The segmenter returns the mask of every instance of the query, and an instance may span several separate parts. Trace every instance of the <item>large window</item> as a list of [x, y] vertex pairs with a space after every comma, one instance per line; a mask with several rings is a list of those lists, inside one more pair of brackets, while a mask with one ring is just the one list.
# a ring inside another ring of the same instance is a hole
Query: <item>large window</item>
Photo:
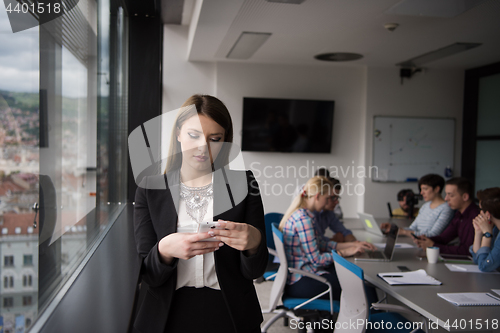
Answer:
[[121, 211], [126, 200], [127, 158], [127, 69], [128, 21], [123, 9], [112, 0], [80, 0], [77, 6], [61, 17], [37, 27], [13, 33], [4, 6], [0, 4], [0, 223], [2, 230], [0, 237], [0, 252], [4, 258], [0, 273], [3, 278], [3, 306], [0, 310], [5, 332], [15, 332], [22, 321], [27, 332], [53, 300], [88, 257]]
[[500, 175], [498, 172], [498, 165], [500, 161], [498, 152], [500, 148], [500, 114], [498, 111], [500, 107], [500, 96], [498, 92], [500, 88], [500, 63], [494, 64], [466, 71], [465, 82], [464, 113], [464, 122], [462, 148], [462, 175], [474, 181], [475, 187], [475, 191], [492, 187], [496, 187], [500, 186]]

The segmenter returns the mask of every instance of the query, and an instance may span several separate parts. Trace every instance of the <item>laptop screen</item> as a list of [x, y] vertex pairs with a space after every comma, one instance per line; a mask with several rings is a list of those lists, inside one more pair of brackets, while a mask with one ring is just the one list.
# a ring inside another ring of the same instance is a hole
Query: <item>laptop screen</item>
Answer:
[[387, 259], [391, 259], [393, 254], [393, 253], [396, 243], [398, 232], [398, 228], [396, 227], [391, 227], [390, 231], [387, 235], [387, 239], [386, 244], [384, 251], [384, 253]]

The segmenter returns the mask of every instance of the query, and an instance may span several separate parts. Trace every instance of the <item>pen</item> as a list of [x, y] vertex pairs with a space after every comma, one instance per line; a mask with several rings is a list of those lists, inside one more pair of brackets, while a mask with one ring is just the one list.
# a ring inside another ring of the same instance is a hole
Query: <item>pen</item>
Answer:
[[383, 275], [384, 278], [401, 278], [404, 276], [400, 275]]
[[450, 265], [453, 267], [463, 271], [467, 271], [467, 269], [456, 265]]

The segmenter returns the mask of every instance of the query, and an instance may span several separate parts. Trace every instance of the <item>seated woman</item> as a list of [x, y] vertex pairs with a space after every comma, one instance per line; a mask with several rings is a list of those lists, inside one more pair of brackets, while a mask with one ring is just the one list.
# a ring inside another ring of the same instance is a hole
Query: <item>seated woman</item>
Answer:
[[477, 197], [480, 201], [479, 205], [481, 209], [480, 214], [472, 221], [475, 231], [474, 244], [470, 248], [470, 252], [473, 257], [474, 263], [478, 264], [479, 269], [484, 272], [489, 272], [494, 271], [500, 267], [500, 241], [498, 236], [500, 227], [500, 188], [496, 187], [483, 190], [477, 191]]
[[[233, 125], [228, 109], [218, 98], [207, 95], [192, 95], [179, 110], [171, 131], [170, 150], [165, 173], [144, 178], [136, 192], [134, 211], [134, 226], [137, 251], [142, 259], [141, 279], [149, 287], [137, 313], [134, 326], [137, 330], [144, 333], [209, 332], [225, 333], [246, 332], [260, 332], [260, 325], [263, 319], [253, 280], [262, 275], [266, 267], [268, 254], [265, 238], [265, 226], [263, 206], [257, 183], [251, 171], [229, 170], [229, 147], [233, 140]], [[196, 226], [206, 221], [217, 221], [218, 226], [222, 228], [196, 234]]]
[[[420, 192], [425, 202], [420, 209], [418, 215], [411, 225], [407, 229], [399, 228], [399, 235], [410, 236], [412, 233], [417, 236], [424, 235], [431, 237], [439, 235], [447, 227], [453, 216], [453, 211], [441, 196], [441, 194], [445, 184], [444, 178], [435, 174], [428, 174], [419, 179], [419, 184]], [[383, 232], [388, 232], [390, 229], [390, 223], [384, 223], [380, 225]]]
[[[300, 269], [326, 277], [332, 286], [333, 295], [334, 299], [340, 299], [341, 289], [335, 271], [332, 250], [336, 250], [338, 254], [344, 257], [368, 250], [376, 249], [372, 244], [365, 242], [338, 243], [326, 240], [315, 231], [314, 225], [315, 221], [314, 212], [323, 210], [333, 195], [333, 185], [328, 178], [317, 176], [310, 179], [304, 186], [302, 191], [294, 200], [284, 215], [279, 227], [283, 234], [285, 250], [289, 267]], [[313, 279], [297, 274], [289, 274], [285, 291], [287, 295], [300, 298], [310, 298], [326, 290], [326, 285]], [[329, 297], [325, 294], [324, 299]]]

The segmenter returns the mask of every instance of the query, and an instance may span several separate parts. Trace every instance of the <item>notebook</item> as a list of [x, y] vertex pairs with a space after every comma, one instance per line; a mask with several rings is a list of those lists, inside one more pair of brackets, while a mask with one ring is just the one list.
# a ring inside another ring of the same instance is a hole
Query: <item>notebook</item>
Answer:
[[414, 271], [406, 272], [396, 272], [382, 273], [376, 274], [386, 282], [391, 285], [440, 285], [443, 283], [431, 276], [427, 275], [426, 271], [422, 269]]
[[467, 273], [467, 272], [487, 274], [500, 274], [500, 272], [496, 271], [490, 272], [483, 272], [479, 269], [478, 265], [464, 264], [450, 264], [446, 263], [445, 265], [450, 271], [455, 272], [463, 272]]
[[500, 298], [495, 296], [490, 293], [471, 293], [438, 293], [437, 295], [442, 298], [451, 303], [457, 306], [500, 306]]

